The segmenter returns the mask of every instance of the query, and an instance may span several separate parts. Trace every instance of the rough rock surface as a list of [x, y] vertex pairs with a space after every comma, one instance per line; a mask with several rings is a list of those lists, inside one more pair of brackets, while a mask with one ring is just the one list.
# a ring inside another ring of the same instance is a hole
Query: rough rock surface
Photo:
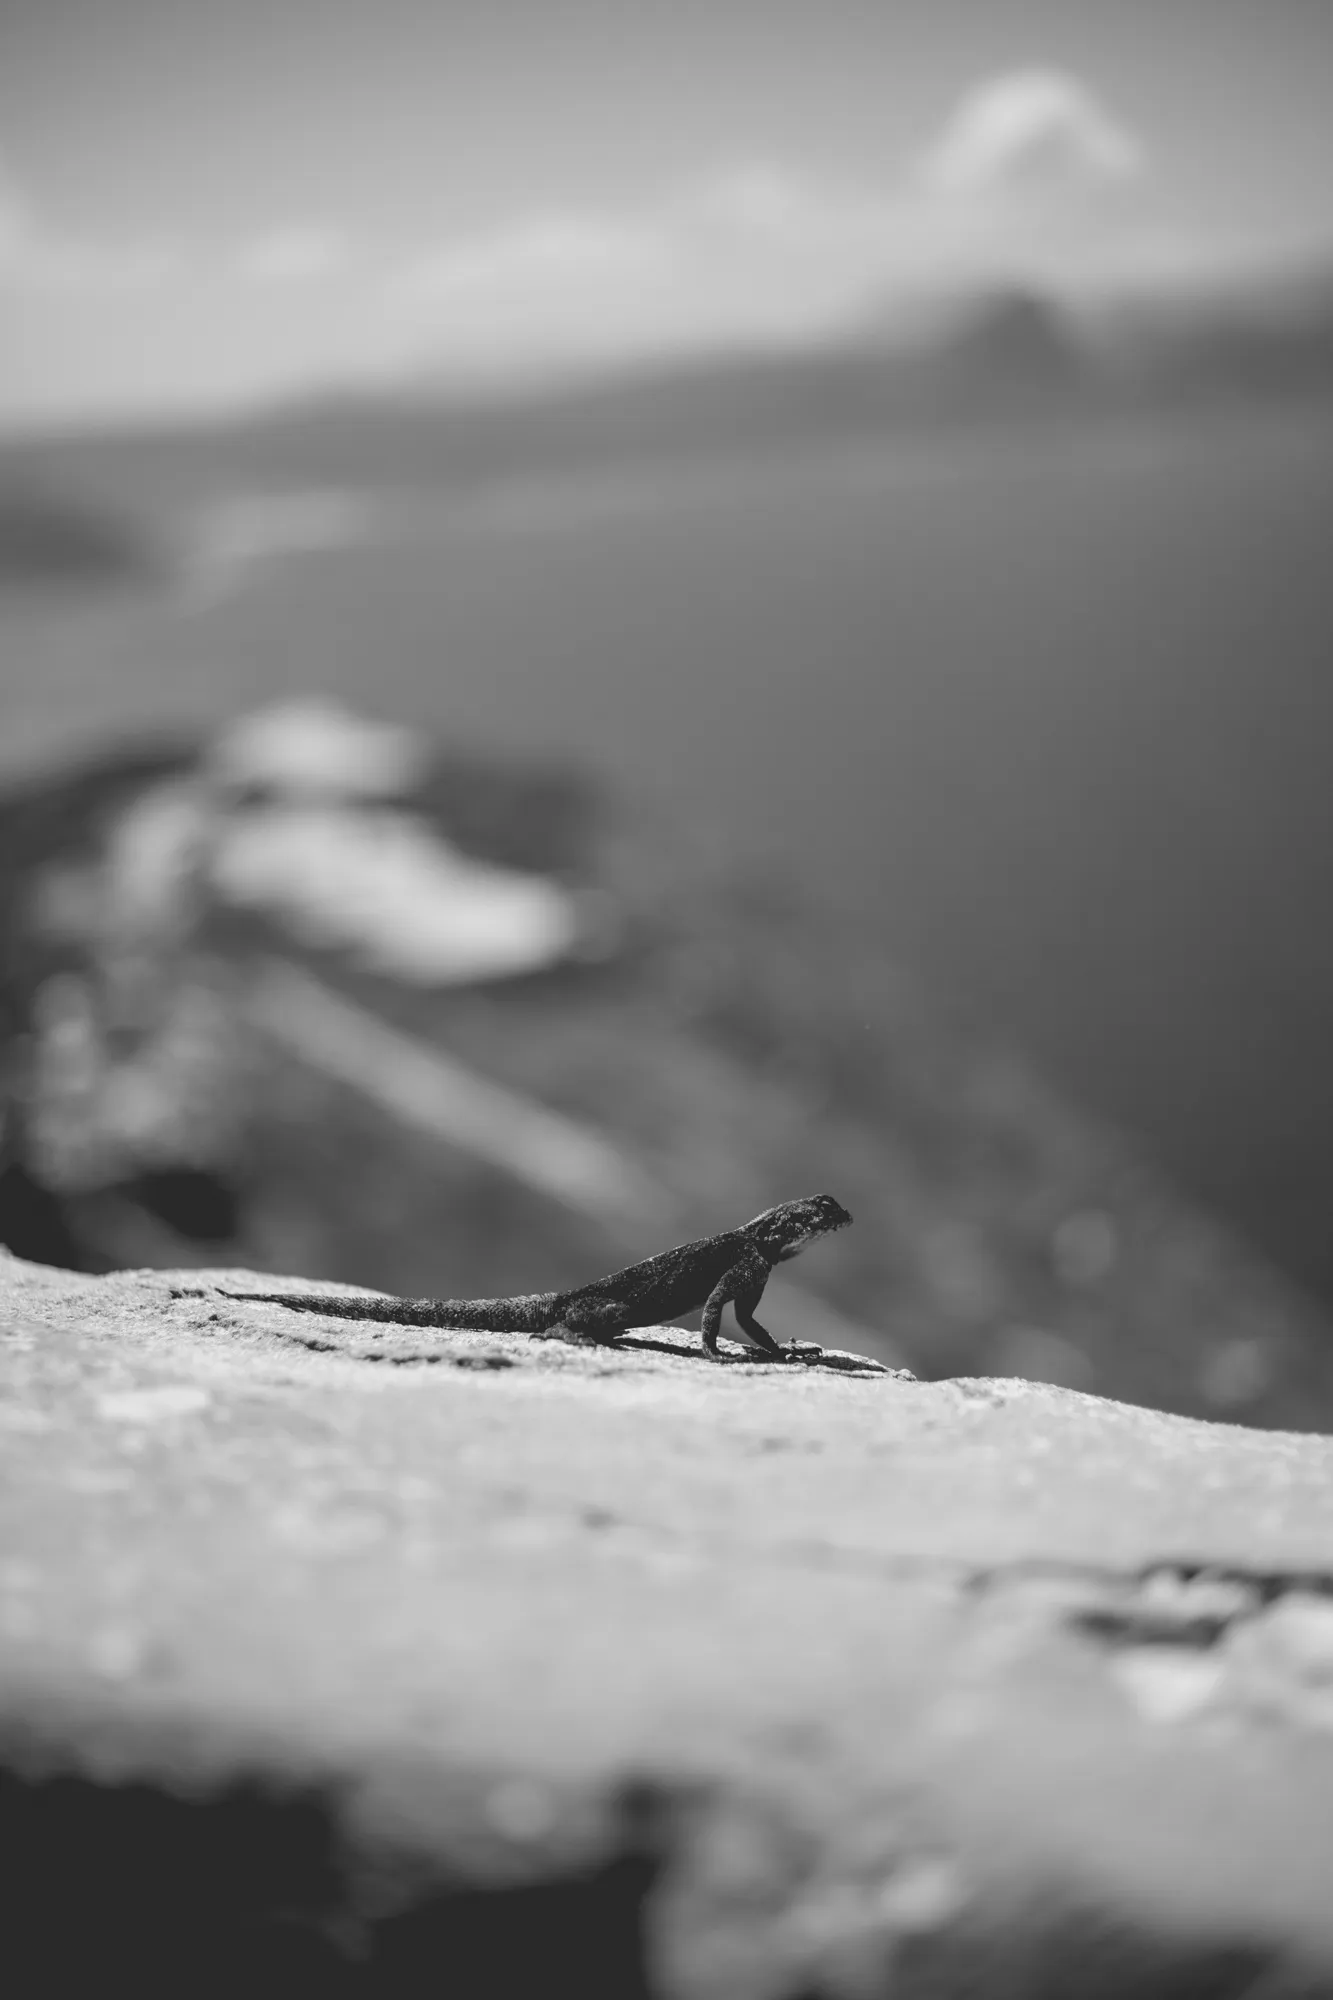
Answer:
[[710, 1366], [683, 1333], [608, 1353], [496, 1334], [425, 1335], [294, 1316], [184, 1288], [274, 1281], [236, 1272], [79, 1277], [0, 1256], [0, 1846], [8, 1962], [41, 1966], [7, 1991], [63, 1992], [82, 1959], [138, 1991], [662, 1995], [694, 2000], [893, 1994], [1311, 1996], [1333, 1989], [1333, 1440], [1204, 1424], [1024, 1382], [847, 1376], [788, 1366]]

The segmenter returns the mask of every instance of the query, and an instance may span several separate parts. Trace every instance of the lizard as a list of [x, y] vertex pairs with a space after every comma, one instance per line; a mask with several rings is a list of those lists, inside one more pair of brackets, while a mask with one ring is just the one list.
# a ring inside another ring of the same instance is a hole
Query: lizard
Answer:
[[753, 1315], [774, 1266], [798, 1255], [809, 1243], [850, 1225], [853, 1217], [829, 1194], [821, 1194], [779, 1203], [736, 1229], [685, 1243], [575, 1289], [495, 1298], [452, 1299], [345, 1296], [305, 1292], [223, 1292], [229, 1298], [349, 1319], [445, 1329], [520, 1331], [547, 1337], [558, 1329], [576, 1339], [608, 1344], [629, 1329], [666, 1323], [703, 1306], [702, 1339], [707, 1354], [720, 1361], [718, 1342], [723, 1309], [731, 1302], [738, 1325], [765, 1357], [782, 1360], [817, 1360], [824, 1351], [811, 1342], [783, 1348]]

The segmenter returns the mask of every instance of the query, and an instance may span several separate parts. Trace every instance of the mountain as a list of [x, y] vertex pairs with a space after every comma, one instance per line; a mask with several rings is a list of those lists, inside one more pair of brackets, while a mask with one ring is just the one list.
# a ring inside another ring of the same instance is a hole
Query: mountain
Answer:
[[1332, 267], [1192, 294], [1138, 294], [1075, 308], [1027, 286], [1002, 287], [960, 300], [908, 334], [894, 305], [877, 301], [836, 334], [804, 346], [706, 354], [504, 391], [465, 392], [427, 373], [378, 392], [332, 393], [222, 421], [27, 439], [7, 484], [25, 470], [85, 506], [107, 505], [126, 492], [168, 508], [239, 491], [344, 490], [469, 492], [517, 478], [567, 478], [814, 450], [905, 437], [951, 437], [998, 425], [1073, 424], [1184, 409], [1246, 409], [1333, 393], [1333, 272]]
[[144, 584], [162, 580], [165, 574], [164, 551], [158, 548], [146, 526], [113, 507], [99, 507], [44, 491], [25, 466], [0, 483], [0, 585], [56, 585], [62, 588]]
[[1230, 403], [1253, 406], [1333, 393], [1333, 267], [1295, 273], [1265, 286], [1234, 286], [1222, 295], [1167, 306], [1147, 300], [1125, 313], [1118, 329], [1124, 355], [1144, 389], [1170, 400], [1196, 404]]

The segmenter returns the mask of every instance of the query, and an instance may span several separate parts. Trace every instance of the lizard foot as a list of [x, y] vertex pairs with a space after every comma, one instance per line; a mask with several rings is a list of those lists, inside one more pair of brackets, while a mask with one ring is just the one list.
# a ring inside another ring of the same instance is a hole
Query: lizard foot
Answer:
[[571, 1328], [561, 1322], [554, 1326], [530, 1332], [528, 1337], [535, 1341], [554, 1341], [570, 1344], [595, 1347], [613, 1346], [626, 1329], [618, 1328], [602, 1331], [579, 1328]]

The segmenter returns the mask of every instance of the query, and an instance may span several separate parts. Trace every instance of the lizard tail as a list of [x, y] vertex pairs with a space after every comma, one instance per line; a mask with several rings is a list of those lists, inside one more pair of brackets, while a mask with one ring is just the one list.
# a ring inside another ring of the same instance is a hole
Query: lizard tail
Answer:
[[222, 1295], [235, 1299], [276, 1304], [297, 1311], [345, 1319], [447, 1329], [489, 1331], [543, 1331], [554, 1322], [555, 1293], [476, 1299], [405, 1299], [396, 1297], [294, 1292], [271, 1294], [227, 1291]]

